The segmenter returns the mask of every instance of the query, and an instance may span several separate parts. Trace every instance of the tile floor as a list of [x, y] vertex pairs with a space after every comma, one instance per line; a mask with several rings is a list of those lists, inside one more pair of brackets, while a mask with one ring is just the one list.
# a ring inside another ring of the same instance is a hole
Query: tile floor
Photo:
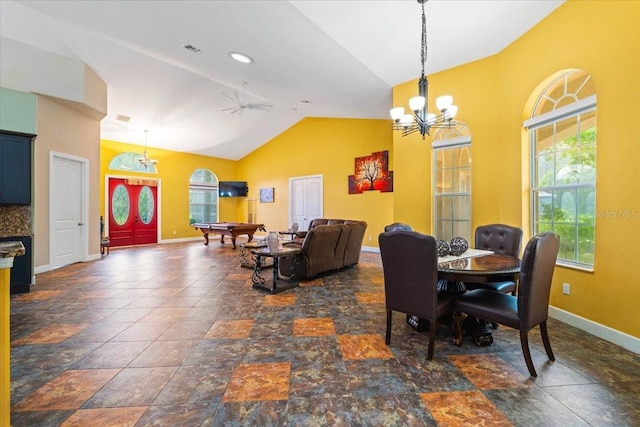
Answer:
[[558, 360], [548, 363], [537, 332], [531, 337], [533, 358], [539, 377], [529, 378], [516, 332], [500, 326], [495, 332], [493, 345], [479, 348], [467, 339], [460, 349], [452, 345], [447, 325], [439, 325], [434, 361], [426, 361], [427, 336], [408, 327], [402, 314], [395, 314], [391, 346], [384, 345], [385, 311], [380, 255], [363, 252], [360, 264], [352, 269], [303, 283], [301, 287], [275, 295], [252, 289], [250, 270], [239, 267], [238, 251], [214, 241], [207, 248], [200, 241], [114, 250], [98, 261], [76, 264], [37, 276], [37, 284], [30, 293], [11, 297], [12, 426], [283, 426], [419, 426], [423, 425], [546, 426], [640, 426], [640, 357], [553, 319], [549, 321], [551, 341]]

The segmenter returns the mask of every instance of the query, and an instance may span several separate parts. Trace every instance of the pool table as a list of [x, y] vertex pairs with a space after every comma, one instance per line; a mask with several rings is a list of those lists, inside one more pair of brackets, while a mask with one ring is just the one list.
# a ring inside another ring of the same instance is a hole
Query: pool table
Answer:
[[205, 241], [205, 245], [209, 245], [209, 234], [220, 234], [221, 236], [220, 242], [224, 245], [224, 237], [230, 235], [234, 250], [236, 247], [236, 237], [239, 235], [248, 235], [248, 241], [251, 242], [254, 234], [257, 230], [266, 231], [264, 224], [243, 223], [223, 222], [217, 223], [196, 223], [192, 224], [193, 227], [202, 231]]

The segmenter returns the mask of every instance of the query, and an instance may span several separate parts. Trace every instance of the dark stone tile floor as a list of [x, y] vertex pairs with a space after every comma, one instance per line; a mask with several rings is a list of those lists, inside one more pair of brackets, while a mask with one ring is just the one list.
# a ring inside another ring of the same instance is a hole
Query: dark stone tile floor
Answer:
[[551, 318], [549, 330], [557, 361], [548, 362], [537, 331], [531, 334], [532, 354], [539, 377], [530, 378], [522, 356], [517, 332], [501, 327], [494, 331], [494, 345], [476, 348], [468, 338], [461, 347], [453, 347], [447, 324], [439, 324], [433, 362], [426, 360], [427, 335], [409, 328], [402, 314], [395, 314], [391, 346], [384, 345], [385, 312], [380, 255], [365, 252], [356, 267], [303, 283], [297, 288], [273, 296], [252, 288], [250, 270], [239, 267], [239, 250], [214, 242], [207, 246], [195, 242], [116, 249], [98, 261], [76, 264], [39, 275], [31, 293], [11, 296], [11, 326], [12, 426], [375, 426], [473, 425], [498, 426], [640, 426], [640, 357]]

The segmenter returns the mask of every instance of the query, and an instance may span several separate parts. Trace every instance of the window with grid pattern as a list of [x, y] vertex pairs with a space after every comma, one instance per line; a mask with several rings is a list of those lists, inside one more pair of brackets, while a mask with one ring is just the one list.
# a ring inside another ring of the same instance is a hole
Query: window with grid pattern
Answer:
[[462, 237], [471, 242], [471, 138], [467, 127], [461, 122], [454, 122], [451, 128], [439, 129], [434, 136], [434, 141], [432, 145], [434, 151], [433, 155], [434, 163], [433, 167], [434, 221], [434, 235], [439, 239], [449, 241], [455, 237]]
[[589, 74], [579, 70], [570, 70], [552, 81], [542, 92], [535, 103], [531, 118], [524, 123], [530, 134], [531, 156], [531, 227], [533, 235], [550, 230], [560, 236], [559, 264], [591, 270], [594, 262], [596, 197], [596, 145], [597, 139], [595, 86]]
[[189, 205], [190, 223], [197, 223], [218, 222], [218, 179], [212, 172], [206, 169], [198, 169], [190, 176], [189, 195]]

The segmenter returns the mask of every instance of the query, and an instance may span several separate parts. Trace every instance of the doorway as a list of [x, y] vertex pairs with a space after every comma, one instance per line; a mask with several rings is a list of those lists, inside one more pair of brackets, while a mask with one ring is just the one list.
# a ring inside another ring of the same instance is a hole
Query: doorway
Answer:
[[157, 187], [158, 181], [153, 179], [121, 178], [109, 177], [108, 182], [108, 202], [106, 206], [108, 213], [108, 232], [111, 247], [128, 246], [157, 243], [158, 217]]
[[88, 251], [87, 217], [88, 213], [88, 176], [87, 172], [88, 160], [86, 159], [61, 153], [51, 152], [50, 157], [50, 202], [50, 270], [83, 261]]
[[289, 179], [289, 223], [296, 222], [299, 226], [299, 230], [306, 231], [311, 221], [316, 218], [322, 218], [323, 212], [323, 175], [311, 175], [313, 176], [294, 177]]

